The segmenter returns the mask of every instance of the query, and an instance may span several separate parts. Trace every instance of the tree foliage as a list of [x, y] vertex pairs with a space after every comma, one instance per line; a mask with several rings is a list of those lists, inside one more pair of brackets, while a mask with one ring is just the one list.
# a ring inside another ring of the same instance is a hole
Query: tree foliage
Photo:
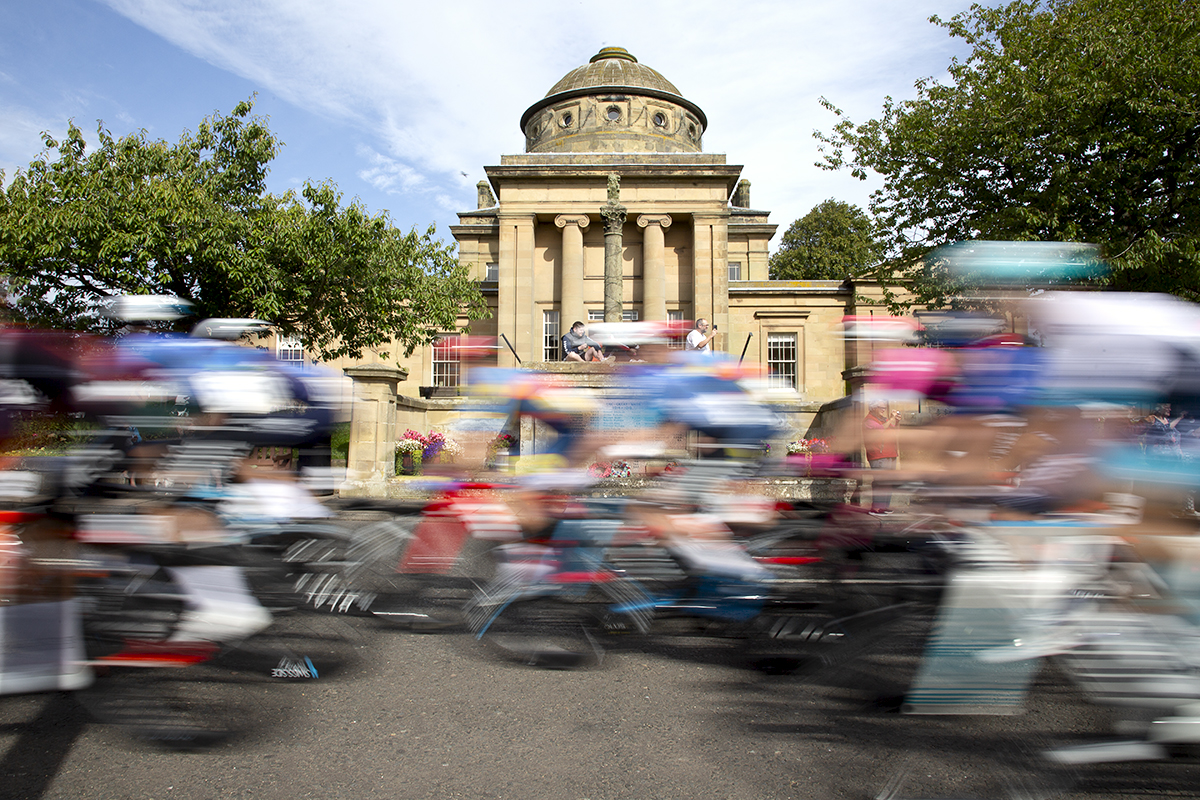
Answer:
[[948, 242], [976, 239], [1089, 242], [1098, 244], [1111, 269], [1107, 284], [1123, 290], [1171, 292], [1200, 300], [1200, 4], [1189, 0], [1019, 0], [995, 9], [977, 5], [947, 21], [930, 19], [973, 48], [966, 61], [951, 60], [948, 84], [926, 78], [917, 82], [917, 99], [898, 103], [887, 97], [880, 117], [857, 126], [826, 100], [821, 101], [841, 118], [829, 134], [818, 133], [827, 169], [849, 168], [859, 179], [876, 172], [884, 183], [873, 195], [869, 208], [886, 239], [888, 258], [877, 275], [884, 285], [909, 284], [921, 302], [943, 303], [958, 289], [926, 254]]
[[384, 213], [373, 217], [357, 201], [345, 206], [333, 183], [305, 184], [300, 193], [268, 194], [265, 175], [281, 144], [247, 100], [227, 115], [214, 114], [174, 144], [149, 139], [145, 131], [116, 139], [100, 124], [97, 146], [89, 150], [81, 132], [72, 122], [62, 142], [44, 133], [46, 151], [0, 191], [0, 272], [7, 284], [9, 311], [20, 320], [46, 327], [104, 331], [112, 324], [101, 315], [104, 298], [120, 294], [172, 294], [192, 301], [201, 317], [256, 317], [272, 323], [283, 336], [297, 337], [323, 358], [360, 357], [363, 351], [397, 341], [409, 352], [455, 326], [460, 312], [476, 318], [488, 313], [476, 284], [430, 227], [424, 235], [395, 228]]
[[860, 207], [830, 198], [814, 207], [808, 214], [794, 222], [783, 235], [779, 250], [770, 258], [769, 275], [771, 279], [792, 280], [843, 280], [877, 263], [882, 251], [876, 240], [871, 219]]

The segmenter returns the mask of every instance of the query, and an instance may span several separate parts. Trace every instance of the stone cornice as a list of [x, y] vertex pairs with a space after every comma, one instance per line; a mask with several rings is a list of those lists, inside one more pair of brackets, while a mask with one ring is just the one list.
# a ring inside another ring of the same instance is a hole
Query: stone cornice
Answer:
[[783, 309], [772, 311], [756, 311], [753, 315], [755, 319], [807, 319], [810, 315], [811, 311], [807, 309], [802, 310], [794, 309]]
[[348, 376], [357, 381], [378, 382], [400, 382], [408, 379], [408, 370], [401, 367], [377, 363], [367, 363], [344, 368], [343, 372]]
[[719, 182], [724, 185], [725, 198], [730, 197], [741, 175], [742, 165], [726, 165], [723, 155], [711, 160], [680, 159], [678, 154], [669, 154], [675, 158], [659, 160], [647, 159], [644, 154], [615, 154], [626, 158], [613, 158], [613, 154], [577, 154], [573, 157], [585, 156], [586, 159], [564, 160], [559, 153], [557, 158], [528, 160], [528, 156], [519, 157], [503, 156], [501, 165], [486, 166], [484, 170], [495, 192], [499, 196], [501, 184], [507, 181], [556, 181], [577, 179], [587, 183], [596, 178], [605, 178], [614, 173], [624, 179], [635, 178], [668, 180], [681, 178]]
[[538, 212], [531, 210], [518, 211], [506, 210], [499, 214], [498, 219], [499, 224], [526, 223], [536, 226], [538, 223]]
[[795, 281], [770, 280], [766, 281], [747, 281], [729, 282], [729, 295], [853, 295], [853, 288], [848, 282], [831, 280]]
[[616, 172], [623, 179], [631, 177], [655, 177], [670, 178], [684, 176], [692, 178], [703, 177], [718, 179], [735, 186], [741, 173], [742, 166], [710, 163], [606, 163], [598, 159], [584, 163], [549, 163], [489, 166], [485, 167], [485, 173], [495, 186], [498, 179], [537, 178], [561, 180], [565, 177], [591, 178], [595, 176], [605, 177]]
[[779, 226], [775, 224], [749, 223], [740, 222], [731, 217], [728, 224], [731, 232], [735, 231], [744, 234], [756, 234], [765, 236], [769, 238], [773, 237]]
[[464, 237], [479, 236], [494, 236], [498, 234], [499, 226], [498, 220], [494, 220], [488, 224], [456, 225], [449, 226], [450, 233], [456, 240], [460, 240]]
[[692, 152], [682, 153], [639, 152], [607, 152], [535, 153], [503, 154], [500, 158], [500, 167], [519, 166], [577, 165], [656, 165], [727, 166], [726, 154]]

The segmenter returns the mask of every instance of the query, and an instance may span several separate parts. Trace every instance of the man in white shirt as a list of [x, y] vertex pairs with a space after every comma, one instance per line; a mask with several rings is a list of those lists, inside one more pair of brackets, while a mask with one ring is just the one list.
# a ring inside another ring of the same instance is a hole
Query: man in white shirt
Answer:
[[712, 354], [711, 342], [718, 333], [714, 325], [710, 333], [708, 320], [702, 318], [695, 321], [695, 328], [686, 336], [685, 351], [700, 351], [708, 354]]

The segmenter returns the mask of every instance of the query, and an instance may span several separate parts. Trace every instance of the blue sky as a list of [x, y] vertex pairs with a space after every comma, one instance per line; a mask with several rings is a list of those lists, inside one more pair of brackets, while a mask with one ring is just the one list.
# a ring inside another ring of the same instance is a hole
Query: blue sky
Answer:
[[872, 184], [819, 169], [814, 129], [829, 130], [835, 118], [817, 104], [823, 95], [859, 122], [877, 115], [885, 97], [912, 98], [916, 79], [943, 76], [952, 55], [966, 55], [963, 45], [926, 20], [932, 13], [947, 18], [970, 5], [962, 0], [845, 0], [638, 2], [457, 2], [440, 6], [399, 0], [0, 0], [0, 167], [9, 177], [41, 152], [41, 130], [60, 136], [71, 118], [92, 141], [98, 119], [117, 136], [145, 128], [151, 137], [173, 141], [214, 111], [227, 112], [238, 102], [257, 93], [256, 108], [286, 145], [272, 167], [268, 186], [277, 193], [309, 180], [333, 179], [348, 199], [357, 198], [374, 214], [385, 210], [401, 228], [436, 226], [446, 240], [456, 212], [475, 208], [475, 185], [502, 154], [523, 152], [519, 116], [561, 77], [606, 46], [622, 46], [669, 79], [709, 116], [704, 151], [725, 154], [752, 183], [753, 207], [770, 210], [781, 230], [830, 196], [865, 206]]

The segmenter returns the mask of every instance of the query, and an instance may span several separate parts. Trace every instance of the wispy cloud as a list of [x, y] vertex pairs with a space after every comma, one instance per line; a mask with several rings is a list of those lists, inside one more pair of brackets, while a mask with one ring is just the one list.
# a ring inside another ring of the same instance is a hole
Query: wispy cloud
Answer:
[[914, 79], [942, 72], [957, 45], [926, 20], [932, 12], [947, 16], [969, 5], [963, 0], [804, 2], [745, 2], [732, 6], [723, 0], [651, 3], [616, 0], [603, 4], [538, 1], [517, 5], [465, 0], [452, 4], [399, 4], [386, 0], [350, 0], [333, 5], [317, 0], [105, 0], [112, 9], [191, 54], [246, 79], [307, 112], [350, 125], [363, 136], [358, 175], [382, 192], [415, 192], [467, 198], [484, 165], [523, 149], [519, 115], [563, 75], [606, 45], [623, 46], [671, 80], [709, 115], [706, 151], [727, 153], [755, 184], [754, 205], [775, 210], [774, 220], [784, 225], [830, 195], [864, 203], [866, 189], [846, 177], [817, 171], [813, 128], [828, 129], [834, 121], [816, 102], [824, 94], [858, 120], [875, 114], [885, 95], [911, 96]]
[[63, 126], [61, 120], [50, 120], [33, 110], [13, 105], [0, 105], [0, 117], [5, 121], [0, 127], [0, 170], [4, 171], [6, 184], [11, 181], [17, 169], [24, 169], [28, 167], [32, 154], [40, 153], [44, 148], [41, 132]]
[[360, 149], [360, 154], [366, 157], [371, 166], [359, 172], [359, 176], [380, 191], [389, 194], [398, 194], [402, 192], [425, 191], [430, 190], [430, 184], [426, 177], [407, 165], [364, 147]]

